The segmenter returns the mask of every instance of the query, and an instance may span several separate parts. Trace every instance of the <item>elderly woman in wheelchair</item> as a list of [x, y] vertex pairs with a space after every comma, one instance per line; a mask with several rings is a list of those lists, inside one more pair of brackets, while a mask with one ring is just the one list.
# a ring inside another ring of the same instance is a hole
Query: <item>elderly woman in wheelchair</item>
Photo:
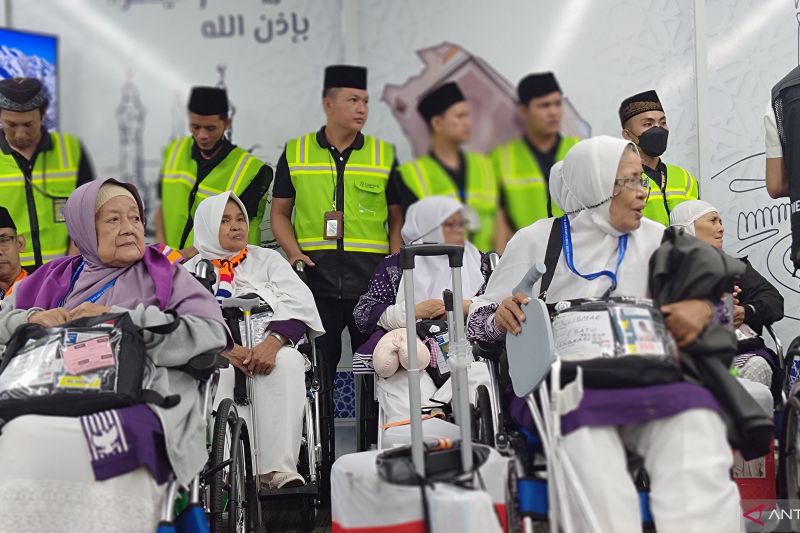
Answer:
[[[254, 344], [251, 350], [237, 343], [226, 355], [233, 366], [252, 380], [256, 419], [247, 423], [256, 436], [259, 476], [262, 483], [273, 489], [302, 486], [305, 480], [296, 470], [301, 442], [306, 393], [305, 380], [306, 360], [295, 346], [307, 335], [313, 339], [324, 331], [310, 291], [282, 256], [274, 251], [247, 244], [248, 220], [244, 206], [235, 194], [226, 192], [203, 200], [198, 207], [194, 219], [194, 245], [199, 253], [184, 265], [193, 271], [200, 260], [210, 261], [216, 274], [213, 290], [221, 304], [226, 298], [255, 295], [273, 311], [267, 323], [255, 319]], [[233, 397], [235, 376], [234, 368], [228, 368], [221, 372], [218, 398]], [[246, 409], [244, 418], [252, 419]]]
[[[368, 292], [361, 297], [354, 311], [356, 323], [361, 331], [372, 335], [368, 341], [356, 350], [354, 368], [361, 366], [373, 368], [378, 377], [376, 383], [377, 397], [383, 413], [383, 422], [390, 423], [407, 420], [409, 416], [406, 342], [405, 303], [399, 253], [385, 257], [377, 267], [368, 287]], [[446, 318], [442, 292], [451, 286], [451, 272], [445, 257], [422, 257], [417, 259], [415, 274], [415, 310], [418, 323], [414, 325], [413, 334], [422, 336], [426, 345], [419, 344], [418, 356], [423, 367], [427, 367], [428, 372], [421, 374], [422, 406], [430, 409], [449, 404], [452, 394], [446, 363]], [[401, 233], [405, 244], [428, 243], [456, 244], [465, 246], [462, 275], [464, 301], [456, 307], [466, 314], [475, 296], [484, 286], [487, 260], [466, 238], [465, 208], [460, 202], [448, 197], [434, 196], [420, 200], [409, 207]], [[479, 386], [488, 386], [489, 374], [484, 364], [475, 361], [469, 368], [470, 393], [473, 399]]]
[[[188, 483], [206, 463], [205, 430], [197, 381], [182, 368], [196, 355], [225, 349], [229, 337], [215, 299], [174, 261], [179, 257], [165, 248], [144, 245], [143, 204], [134, 186], [112, 180], [98, 180], [76, 189], [63, 207], [67, 228], [81, 255], [59, 258], [41, 267], [4, 300], [0, 321], [0, 344], [7, 346], [0, 375], [0, 442], [0, 531], [153, 531], [158, 523], [167, 480]], [[126, 377], [120, 355], [127, 343], [102, 329], [115, 315], [127, 313], [145, 349], [144, 378], [138, 377], [142, 390], [141, 402], [92, 411], [89, 405], [105, 404], [101, 394], [115, 391]], [[17, 412], [13, 418], [8, 415], [10, 407], [24, 405], [38, 405], [39, 412]], [[77, 398], [86, 399], [81, 417], [70, 414]], [[31, 334], [23, 346], [19, 340], [23, 334]], [[166, 335], [152, 332], [159, 329], [171, 331]], [[74, 326], [81, 319], [84, 327]]]
[[[730, 478], [732, 456], [718, 405], [707, 389], [693, 383], [678, 382], [611, 389], [593, 389], [585, 383], [573, 409], [560, 416], [563, 447], [592, 511], [582, 515], [578, 530], [616, 531], [639, 531], [641, 523], [637, 494], [627, 469], [626, 448], [642, 456], [651, 480], [650, 503], [658, 531], [739, 531], [738, 491]], [[557, 309], [565, 309], [570, 301], [589, 298], [631, 297], [641, 301], [648, 295], [648, 261], [661, 242], [663, 227], [641, 216], [648, 194], [639, 157], [634, 144], [609, 137], [598, 137], [579, 142], [551, 172], [550, 189], [554, 201], [567, 213], [563, 218], [541, 220], [519, 231], [509, 243], [483, 294], [472, 307], [467, 328], [474, 340], [499, 341], [519, 333], [526, 318], [522, 305], [528, 302], [526, 294], [511, 292], [534, 263], [555, 252], [549, 286], [534, 285], [535, 293]], [[663, 320], [680, 347], [694, 342], [715, 311], [708, 301], [690, 300], [662, 307]], [[512, 399], [511, 415], [519, 424], [531, 426], [531, 414]], [[583, 347], [589, 351], [597, 349], [597, 355], [581, 354], [583, 358], [600, 357], [601, 349], [593, 337]], [[551, 246], [561, 235], [560, 247]]]

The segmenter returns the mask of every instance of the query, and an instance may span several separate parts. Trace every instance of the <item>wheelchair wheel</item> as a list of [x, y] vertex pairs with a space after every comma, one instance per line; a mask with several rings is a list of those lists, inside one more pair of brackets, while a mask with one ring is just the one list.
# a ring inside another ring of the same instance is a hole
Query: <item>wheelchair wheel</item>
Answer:
[[473, 438], [476, 442], [494, 447], [494, 432], [490, 394], [486, 386], [481, 385], [477, 387], [474, 411]]
[[254, 529], [259, 520], [256, 514], [256, 497], [248, 430], [245, 421], [238, 416], [232, 399], [225, 399], [219, 405], [215, 418], [209, 468], [212, 472], [210, 479], [210, 515], [211, 531], [215, 533], [243, 533]]
[[798, 419], [800, 415], [800, 400], [798, 396], [800, 389], [796, 388], [788, 400], [781, 417], [781, 429], [779, 443], [779, 462], [777, 495], [778, 499], [796, 499], [800, 497], [800, 450], [798, 446], [800, 439]]

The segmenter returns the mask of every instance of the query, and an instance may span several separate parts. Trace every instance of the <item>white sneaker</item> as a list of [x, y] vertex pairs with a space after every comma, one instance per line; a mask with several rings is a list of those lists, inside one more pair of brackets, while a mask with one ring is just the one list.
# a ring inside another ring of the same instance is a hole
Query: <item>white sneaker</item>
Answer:
[[285, 472], [275, 472], [268, 481], [268, 485], [270, 489], [276, 489], [300, 487], [305, 485], [305, 480], [299, 473]]

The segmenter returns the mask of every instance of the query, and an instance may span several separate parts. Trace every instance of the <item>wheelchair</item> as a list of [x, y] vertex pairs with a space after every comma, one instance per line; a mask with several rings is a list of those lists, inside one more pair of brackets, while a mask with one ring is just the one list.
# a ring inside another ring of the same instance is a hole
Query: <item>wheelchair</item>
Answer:
[[[306, 337], [295, 346], [305, 359], [305, 403], [303, 411], [303, 422], [297, 471], [304, 478], [305, 484], [299, 487], [272, 489], [260, 486], [257, 491], [257, 502], [262, 511], [260, 515], [266, 522], [265, 516], [281, 511], [299, 502], [298, 514], [301, 518], [301, 530], [313, 531], [321, 507], [328, 503], [330, 490], [329, 481], [330, 469], [333, 462], [332, 451], [333, 434], [332, 407], [332, 388], [327, 383], [315, 342]], [[252, 344], [257, 344], [263, 340], [263, 334], [273, 313], [271, 308], [252, 294], [232, 300], [233, 306], [226, 306], [223, 302], [223, 315], [228, 323], [235, 342], [243, 346], [242, 340], [247, 338], [245, 314], [240, 307], [242, 299], [253, 301], [248, 311], [253, 325]], [[236, 409], [237, 404], [242, 405], [249, 402], [250, 394], [237, 386], [234, 393], [234, 399], [224, 399], [217, 410], [218, 414], [226, 408], [229, 412]], [[246, 479], [251, 479], [254, 461], [251, 457], [250, 444], [246, 453], [242, 451], [250, 463], [250, 476]]]

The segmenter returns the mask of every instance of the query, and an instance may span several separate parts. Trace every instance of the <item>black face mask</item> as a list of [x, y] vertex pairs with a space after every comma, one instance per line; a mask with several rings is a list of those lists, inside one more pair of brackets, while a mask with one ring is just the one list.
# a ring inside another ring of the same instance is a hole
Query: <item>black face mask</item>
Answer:
[[657, 126], [649, 129], [642, 133], [639, 137], [639, 141], [638, 146], [644, 153], [651, 157], [659, 157], [665, 152], [667, 145], [669, 131], [662, 127]]
[[223, 135], [213, 146], [211, 149], [207, 150], [200, 149], [198, 145], [198, 149], [204, 157], [210, 157], [214, 155], [217, 150], [221, 147], [226, 140], [226, 135]]

